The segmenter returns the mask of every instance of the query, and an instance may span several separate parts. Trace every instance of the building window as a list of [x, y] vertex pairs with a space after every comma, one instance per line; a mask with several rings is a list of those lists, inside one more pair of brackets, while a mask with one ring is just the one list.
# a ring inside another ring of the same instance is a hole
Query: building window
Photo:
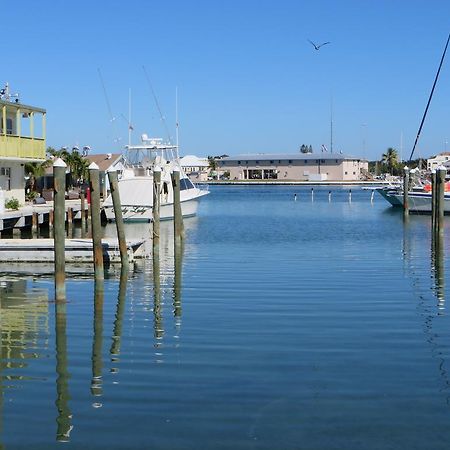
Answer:
[[356, 175], [356, 172], [354, 170], [353, 175]]
[[288, 160], [288, 163], [291, 164], [292, 164], [292, 160]]
[[346, 175], [349, 173], [346, 171], [343, 173]]
[[308, 160], [304, 160], [304, 164], [308, 164]]
[[258, 159], [256, 162], [257, 166], [259, 163]]
[[272, 160], [270, 160], [270, 164], [274, 164], [274, 161]]
[[241, 163], [241, 161], [238, 161], [238, 165], [242, 164]]

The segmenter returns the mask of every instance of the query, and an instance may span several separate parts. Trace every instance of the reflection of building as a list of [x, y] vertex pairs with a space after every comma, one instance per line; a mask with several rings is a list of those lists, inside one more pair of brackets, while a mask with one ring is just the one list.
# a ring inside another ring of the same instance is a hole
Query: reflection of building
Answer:
[[184, 171], [192, 181], [206, 181], [208, 176], [209, 168], [209, 161], [205, 158], [200, 158], [196, 156], [192, 155], [186, 155], [180, 159], [180, 163]]
[[5, 192], [5, 199], [14, 197], [21, 203], [25, 203], [25, 191], [24, 164], [30, 162], [45, 162], [45, 151], [46, 111], [40, 108], [21, 104], [17, 95], [10, 95], [8, 85], [0, 91], [0, 188]]
[[368, 161], [363, 159], [335, 153], [300, 153], [296, 154], [247, 154], [223, 158], [217, 161], [218, 167], [225, 172], [229, 172], [229, 179], [234, 180], [253, 180], [251, 179], [310, 181], [330, 180], [335, 181], [356, 181], [364, 178], [368, 170]]
[[28, 349], [39, 348], [38, 340], [40, 336], [48, 333], [48, 295], [47, 291], [36, 292], [27, 289], [27, 280], [4, 281], [0, 282], [0, 313], [2, 318], [1, 341], [1, 354], [3, 367], [12, 368], [22, 367], [26, 365], [26, 359], [37, 357], [36, 351], [31, 351]]

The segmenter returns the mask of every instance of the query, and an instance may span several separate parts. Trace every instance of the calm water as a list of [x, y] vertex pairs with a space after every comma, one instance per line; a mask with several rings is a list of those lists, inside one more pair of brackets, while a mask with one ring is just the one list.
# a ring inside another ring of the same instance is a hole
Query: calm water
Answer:
[[[51, 267], [2, 267], [0, 279], [1, 304], [0, 449], [49, 449], [58, 447], [92, 449], [446, 449], [450, 448], [450, 318], [447, 305], [448, 285], [444, 281], [444, 270], [449, 264], [450, 221], [446, 217], [444, 251], [432, 252], [429, 217], [414, 216], [404, 225], [401, 211], [394, 211], [378, 194], [370, 201], [371, 192], [354, 189], [349, 203], [348, 189], [333, 188], [330, 203], [327, 189], [315, 188], [313, 202], [310, 188], [280, 186], [262, 187], [211, 187], [212, 194], [201, 204], [199, 217], [185, 221], [187, 232], [185, 244], [175, 263], [171, 224], [164, 224], [159, 268], [150, 255], [122, 277], [118, 268], [108, 270], [103, 293], [94, 291], [91, 268], [71, 268], [67, 283], [67, 304], [55, 305]], [[149, 226], [127, 226], [127, 235], [145, 236]], [[106, 234], [114, 234], [114, 225], [107, 228]]]

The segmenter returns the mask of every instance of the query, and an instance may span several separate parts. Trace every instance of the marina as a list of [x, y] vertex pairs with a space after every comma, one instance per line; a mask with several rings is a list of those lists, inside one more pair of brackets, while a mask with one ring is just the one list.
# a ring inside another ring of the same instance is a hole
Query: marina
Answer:
[[[449, 263], [448, 220], [441, 247], [432, 245], [429, 216], [415, 216], [405, 223], [401, 212], [377, 197], [368, 202], [370, 192], [353, 188], [350, 203], [347, 189], [336, 189], [329, 203], [327, 188], [316, 188], [313, 198], [309, 188], [294, 186], [211, 186], [211, 194], [200, 203], [199, 216], [185, 220], [186, 238], [176, 257], [172, 222], [162, 222], [159, 260], [151, 256], [134, 261], [126, 273], [113, 266], [106, 272], [103, 292], [95, 291], [90, 270], [66, 275], [67, 302], [54, 304], [53, 275], [43, 268], [40, 274], [15, 273], [14, 264], [0, 275], [2, 322], [2, 359], [0, 419], [2, 426], [0, 442], [5, 448], [57, 448], [63, 440], [69, 448], [91, 447], [175, 449], [220, 448], [362, 448], [376, 449], [386, 446], [398, 448], [446, 448], [448, 440], [450, 340], [445, 269]], [[149, 235], [149, 224], [126, 224], [128, 238]], [[105, 226], [103, 236], [115, 236], [114, 223]], [[27, 434], [19, 432], [27, 422]]]

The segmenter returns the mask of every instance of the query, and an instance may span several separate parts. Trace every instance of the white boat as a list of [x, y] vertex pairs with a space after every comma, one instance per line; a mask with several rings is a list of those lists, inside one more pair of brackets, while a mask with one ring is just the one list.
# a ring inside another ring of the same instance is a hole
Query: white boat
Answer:
[[[408, 207], [410, 212], [417, 213], [431, 213], [432, 205], [432, 192], [423, 190], [421, 191], [417, 190], [413, 190], [408, 193]], [[377, 190], [393, 207], [403, 207], [404, 202], [403, 193], [403, 189], [399, 188], [383, 188]], [[446, 191], [444, 195], [444, 214], [450, 214], [450, 192]]]
[[[183, 217], [196, 216], [198, 203], [201, 198], [209, 193], [209, 190], [197, 188], [187, 176], [180, 165], [177, 145], [165, 144], [161, 138], [150, 138], [145, 134], [141, 136], [142, 145], [128, 145], [122, 157], [122, 169], [118, 182], [123, 218], [127, 222], [150, 222], [153, 216], [152, 212], [153, 200], [153, 170], [158, 166], [161, 172], [160, 220], [173, 220], [173, 191], [171, 179], [171, 174], [176, 168], [180, 173], [180, 198]], [[113, 204], [111, 195], [109, 195], [103, 204], [103, 210], [107, 220], [111, 222], [115, 220]]]

